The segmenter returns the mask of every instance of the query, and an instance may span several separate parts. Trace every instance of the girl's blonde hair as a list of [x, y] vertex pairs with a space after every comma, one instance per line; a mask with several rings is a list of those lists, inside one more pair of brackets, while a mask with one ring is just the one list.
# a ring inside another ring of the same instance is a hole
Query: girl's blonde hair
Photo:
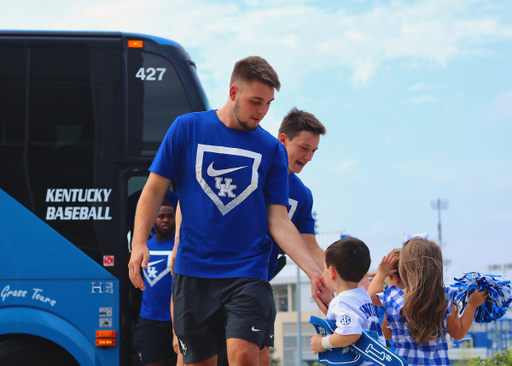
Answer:
[[[400, 253], [401, 249], [399, 248], [395, 248], [389, 253], [393, 253], [396, 258], [397, 258], [395, 262], [394, 261], [391, 267], [391, 270], [399, 270], [400, 257]], [[396, 274], [399, 278], [399, 274], [397, 273]]]
[[444, 291], [443, 272], [443, 264], [441, 248], [435, 243], [426, 239], [414, 238], [404, 244], [400, 252], [399, 270], [407, 289], [401, 316], [407, 319], [407, 328], [412, 336], [419, 345], [431, 340], [444, 336], [442, 323], [447, 311], [447, 305]]

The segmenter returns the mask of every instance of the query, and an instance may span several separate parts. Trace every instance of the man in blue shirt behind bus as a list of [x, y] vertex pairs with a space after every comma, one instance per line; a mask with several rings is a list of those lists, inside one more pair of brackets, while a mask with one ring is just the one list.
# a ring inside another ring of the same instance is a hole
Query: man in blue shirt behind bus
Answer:
[[142, 294], [142, 300], [139, 317], [134, 333], [135, 348], [138, 352], [143, 365], [163, 366], [165, 360], [170, 359], [175, 363], [177, 358], [172, 347], [172, 321], [170, 311], [170, 306], [173, 276], [171, 274], [170, 265], [172, 252], [174, 245], [175, 223], [175, 209], [170, 202], [164, 201], [161, 206], [154, 226], [156, 234], [148, 240], [147, 244], [152, 260], [144, 270], [144, 282], [146, 289]]

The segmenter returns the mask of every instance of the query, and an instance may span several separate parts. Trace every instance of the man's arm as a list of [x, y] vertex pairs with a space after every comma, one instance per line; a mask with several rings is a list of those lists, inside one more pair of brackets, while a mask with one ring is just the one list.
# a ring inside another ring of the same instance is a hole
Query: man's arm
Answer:
[[296, 228], [289, 218], [286, 206], [274, 204], [267, 204], [268, 227], [268, 231], [276, 242], [305, 273], [309, 278], [311, 282], [313, 298], [322, 312], [327, 313], [327, 306], [323, 303], [318, 294], [320, 290], [316, 280], [322, 281], [322, 271], [310, 254]]
[[179, 233], [182, 220], [182, 218], [180, 206], [179, 201], [178, 202], [176, 207], [175, 216], [175, 240], [173, 250], [171, 256], [171, 262], [170, 267], [171, 273], [174, 277], [174, 270], [176, 257], [178, 249], [179, 241]]
[[135, 218], [133, 239], [132, 240], [132, 251], [129, 264], [129, 277], [135, 287], [145, 291], [144, 283], [140, 273], [140, 267], [146, 268], [150, 257], [147, 242], [151, 228], [154, 224], [160, 207], [163, 201], [164, 196], [170, 184], [170, 180], [154, 173], [150, 174], [139, 199], [137, 206]]
[[325, 252], [319, 245], [314, 234], [306, 234], [302, 233], [300, 234], [309, 252], [315, 261], [318, 266], [323, 270], [325, 257]]
[[[309, 252], [315, 261], [318, 266], [322, 269], [324, 268], [325, 252], [319, 245], [314, 234], [308, 234], [300, 233], [301, 236]], [[328, 305], [334, 297], [333, 292], [326, 287], [325, 283], [321, 280], [317, 280], [317, 284], [319, 288], [319, 292], [317, 293], [321, 300], [323, 304]]]

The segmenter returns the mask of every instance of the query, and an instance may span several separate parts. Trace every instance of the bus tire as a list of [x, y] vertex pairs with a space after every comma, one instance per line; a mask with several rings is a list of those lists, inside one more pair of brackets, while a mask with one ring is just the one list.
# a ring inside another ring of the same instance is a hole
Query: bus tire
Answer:
[[0, 365], [5, 366], [53, 366], [57, 365], [76, 366], [80, 365], [71, 354], [55, 343], [40, 337], [32, 336], [15, 336], [11, 338], [0, 340]]

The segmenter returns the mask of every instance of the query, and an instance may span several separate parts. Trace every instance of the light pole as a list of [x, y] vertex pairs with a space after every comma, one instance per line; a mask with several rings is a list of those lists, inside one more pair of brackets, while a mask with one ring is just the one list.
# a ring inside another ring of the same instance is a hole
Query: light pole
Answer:
[[442, 240], [442, 236], [441, 215], [441, 210], [447, 210], [448, 208], [448, 200], [444, 200], [439, 199], [435, 200], [431, 200], [430, 202], [431, 208], [433, 210], [437, 210], [438, 212], [438, 234], [439, 244], [441, 244]]
[[301, 285], [300, 275], [301, 269], [297, 264], [297, 286], [296, 290], [297, 302], [297, 354], [297, 365], [300, 366], [302, 365], [302, 343], [301, 310], [301, 293], [300, 289]]

